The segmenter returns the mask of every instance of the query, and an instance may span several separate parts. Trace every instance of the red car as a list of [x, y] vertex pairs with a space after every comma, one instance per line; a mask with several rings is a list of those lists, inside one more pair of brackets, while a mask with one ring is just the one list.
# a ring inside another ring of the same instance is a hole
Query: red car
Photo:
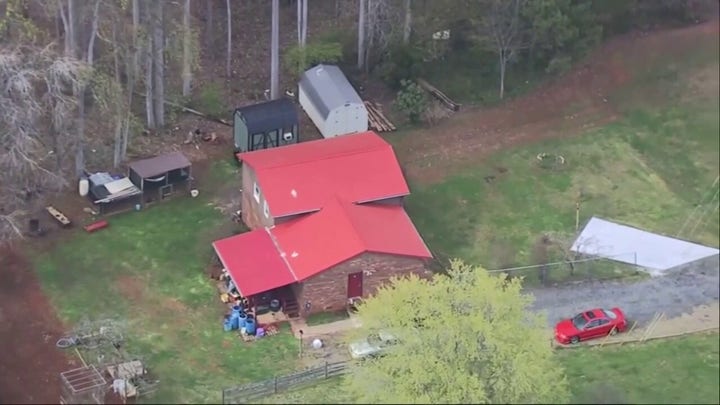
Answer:
[[621, 309], [616, 307], [609, 310], [598, 308], [589, 310], [578, 314], [573, 318], [563, 320], [556, 325], [555, 330], [555, 338], [560, 344], [577, 343], [580, 341], [614, 334], [618, 332], [623, 332], [627, 327], [627, 321], [624, 314]]

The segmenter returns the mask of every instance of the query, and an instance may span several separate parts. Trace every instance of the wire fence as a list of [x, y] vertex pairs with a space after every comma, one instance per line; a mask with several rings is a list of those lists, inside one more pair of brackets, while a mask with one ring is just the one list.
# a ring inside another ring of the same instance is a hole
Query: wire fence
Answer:
[[571, 260], [562, 260], [551, 262], [531, 265], [510, 267], [488, 270], [491, 273], [504, 273], [511, 277], [523, 277], [526, 283], [530, 285], [546, 285], [577, 281], [596, 280], [604, 280], [634, 276], [642, 274], [643, 267], [637, 265], [637, 256], [636, 252], [632, 252], [606, 257], [578, 255]]
[[323, 366], [307, 369], [284, 376], [277, 376], [271, 379], [225, 389], [222, 392], [222, 404], [237, 404], [250, 403], [258, 399], [297, 387], [340, 376], [349, 372], [350, 361], [341, 361], [330, 363], [326, 362]]

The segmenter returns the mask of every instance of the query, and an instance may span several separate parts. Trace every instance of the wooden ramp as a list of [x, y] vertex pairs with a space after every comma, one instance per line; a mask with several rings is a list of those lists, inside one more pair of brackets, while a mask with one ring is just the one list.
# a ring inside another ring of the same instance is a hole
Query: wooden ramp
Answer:
[[48, 213], [59, 222], [61, 226], [66, 227], [70, 225], [71, 221], [62, 213], [52, 206], [48, 206], [45, 208]]
[[442, 92], [420, 77], [417, 81], [418, 84], [427, 91], [449, 109], [456, 112], [460, 110], [461, 104], [457, 103], [452, 100]]

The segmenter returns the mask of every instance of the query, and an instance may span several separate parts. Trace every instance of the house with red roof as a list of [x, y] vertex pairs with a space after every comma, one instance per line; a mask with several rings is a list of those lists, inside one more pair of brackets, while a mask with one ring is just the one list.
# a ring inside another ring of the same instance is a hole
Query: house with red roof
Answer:
[[242, 154], [243, 172], [242, 217], [252, 231], [213, 242], [213, 247], [240, 294], [246, 298], [278, 296], [287, 300], [296, 300], [303, 316], [311, 313], [344, 309], [350, 300], [369, 296], [391, 278], [410, 274], [427, 275], [426, 264], [432, 255], [402, 206], [402, 198], [410, 192], [391, 146], [374, 132], [366, 132]]

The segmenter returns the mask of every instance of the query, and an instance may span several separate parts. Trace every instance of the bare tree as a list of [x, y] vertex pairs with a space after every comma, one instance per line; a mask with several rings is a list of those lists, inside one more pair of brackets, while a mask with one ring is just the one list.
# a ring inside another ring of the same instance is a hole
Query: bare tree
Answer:
[[308, 0], [301, 0], [302, 2], [302, 19], [301, 42], [301, 46], [305, 46], [306, 44], [307, 37], [308, 17]]
[[231, 77], [231, 61], [232, 39], [232, 23], [231, 2], [230, 0], [226, 0], [227, 29], [227, 41], [226, 64], [226, 75], [228, 78]]
[[190, 24], [191, 0], [185, 0], [183, 11], [183, 50], [182, 73], [182, 95], [186, 97], [190, 96], [192, 75], [191, 62], [191, 29]]
[[272, 0], [271, 34], [271, 90], [271, 99], [275, 99], [279, 98], [279, 0]]
[[363, 69], [365, 65], [366, 45], [366, 22], [367, 0], [359, 0], [358, 25], [358, 47], [357, 52], [358, 56], [357, 65], [358, 69]]
[[499, 98], [503, 99], [505, 91], [505, 81], [507, 65], [517, 55], [517, 51], [523, 47], [522, 20], [520, 14], [521, 9], [525, 5], [527, 0], [491, 0], [489, 9], [485, 19], [485, 27], [488, 35], [498, 57], [500, 76]]
[[146, 121], [147, 127], [151, 129], [156, 128], [157, 124], [155, 117], [155, 113], [153, 99], [155, 93], [154, 88], [154, 77], [153, 70], [154, 66], [153, 61], [153, 35], [149, 34], [152, 32], [152, 21], [150, 0], [143, 0], [143, 7], [144, 15], [146, 15], [146, 31], [145, 74], [145, 81]]
[[405, 45], [409, 44], [412, 28], [412, 0], [405, 0], [404, 8], [404, 12], [405, 16], [404, 15], [403, 38], [403, 42]]
[[153, 29], [152, 34], [153, 38], [152, 42], [153, 46], [153, 71], [154, 81], [153, 85], [154, 97], [154, 101], [155, 123], [157, 127], [161, 127], [165, 125], [165, 116], [164, 111], [165, 107], [164, 92], [164, 64], [164, 46], [165, 42], [164, 29], [164, 1], [153, 1], [154, 9], [152, 24]]
[[212, 47], [214, 38], [213, 23], [215, 11], [215, 0], [206, 0], [206, 18], [205, 33], [206, 49], [209, 51]]
[[[20, 222], [27, 209], [32, 209], [38, 202], [38, 198], [49, 192], [56, 191], [66, 184], [61, 166], [52, 167], [48, 159], [51, 155], [65, 154], [77, 146], [72, 133], [76, 115], [76, 97], [70, 95], [74, 89], [82, 85], [87, 76], [85, 64], [74, 58], [62, 57], [54, 53], [50, 49], [18, 48], [0, 50], [0, 83], [4, 83], [0, 98], [0, 181], [3, 191], [0, 195], [0, 239], [4, 240], [22, 235]], [[62, 163], [61, 156], [55, 162]]]

